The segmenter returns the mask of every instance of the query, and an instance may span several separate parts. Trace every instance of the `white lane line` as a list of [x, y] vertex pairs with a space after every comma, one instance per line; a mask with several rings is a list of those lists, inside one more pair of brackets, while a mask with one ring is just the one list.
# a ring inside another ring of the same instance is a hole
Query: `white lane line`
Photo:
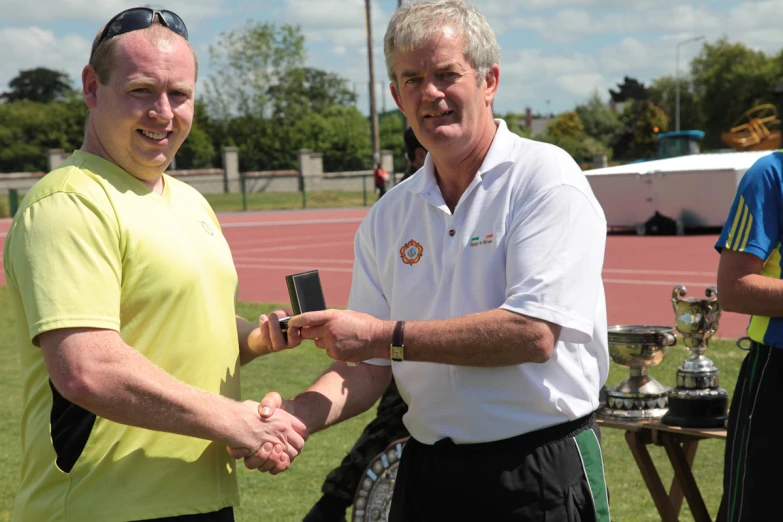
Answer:
[[315, 265], [322, 264], [345, 264], [352, 265], [354, 260], [343, 260], [321, 259], [292, 258], [262, 257], [234, 257], [234, 262], [246, 262], [250, 263], [267, 262], [276, 263], [274, 262], [283, 263], [289, 262], [298, 263], [307, 263]]
[[[238, 263], [234, 266], [238, 268], [260, 270], [278, 269], [285, 270], [310, 270], [314, 269], [314, 265], [296, 265], [290, 264], [280, 265], [264, 264], [262, 265]], [[322, 267], [318, 267], [319, 272], [332, 272], [351, 273], [353, 268], [331, 267]]]
[[354, 234], [352, 233], [332, 234], [322, 234], [302, 236], [291, 235], [284, 238], [240, 238], [233, 238], [228, 242], [243, 247], [248, 247], [260, 244], [268, 244], [272, 243], [279, 244], [282, 242], [292, 242], [294, 241], [301, 245], [302, 241], [307, 241], [315, 239], [327, 239], [342, 238], [343, 240], [353, 242]]
[[365, 218], [338, 218], [336, 219], [302, 220], [281, 221], [267, 222], [248, 222], [226, 223], [221, 223], [221, 228], [261, 227], [284, 226], [311, 225], [331, 224], [350, 223], [359, 223]]
[[653, 285], [668, 286], [672, 287], [676, 285], [696, 286], [697, 287], [713, 285], [716, 283], [702, 282], [667, 281], [643, 281], [637, 280], [615, 279], [608, 279], [604, 278], [603, 281], [605, 283], [639, 285]]
[[660, 275], [684, 275], [703, 276], [716, 277], [718, 272], [685, 271], [677, 271], [655, 270], [622, 269], [604, 268], [603, 272], [622, 274], [637, 274]]
[[[304, 246], [297, 244], [293, 245], [284, 245], [271, 247], [247, 249], [239, 249], [233, 252], [237, 255], [241, 255], [259, 252], [271, 252], [293, 250], [301, 251]], [[306, 245], [308, 248], [321, 247], [329, 247], [345, 245], [349, 245], [349, 250], [352, 255], [353, 253], [353, 241], [346, 241], [342, 242], [314, 243]]]

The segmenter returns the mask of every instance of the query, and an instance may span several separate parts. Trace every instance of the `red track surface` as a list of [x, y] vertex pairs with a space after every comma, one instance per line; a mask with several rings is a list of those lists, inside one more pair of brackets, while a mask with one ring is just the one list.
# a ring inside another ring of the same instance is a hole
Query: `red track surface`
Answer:
[[[284, 276], [291, 273], [314, 269], [320, 272], [327, 304], [334, 307], [345, 307], [349, 294], [353, 253], [353, 236], [367, 209], [340, 209], [231, 214], [221, 214], [219, 218], [233, 253], [239, 275], [241, 300], [263, 302], [289, 302]], [[715, 283], [719, 257], [713, 248], [717, 235], [694, 235], [675, 237], [646, 237], [609, 235], [603, 272], [610, 324], [673, 324], [673, 313], [670, 300], [672, 288], [679, 283], [687, 287], [689, 297], [703, 297], [706, 286]], [[747, 320], [745, 316], [724, 312], [717, 336], [734, 338], [744, 336]], [[2, 254], [2, 246], [10, 221], [0, 219], [0, 258]], [[0, 283], [5, 283], [4, 275], [0, 269]]]

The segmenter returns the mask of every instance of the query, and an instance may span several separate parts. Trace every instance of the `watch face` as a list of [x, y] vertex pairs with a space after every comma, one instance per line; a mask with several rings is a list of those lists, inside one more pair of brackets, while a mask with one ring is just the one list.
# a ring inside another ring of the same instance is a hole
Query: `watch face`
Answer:
[[363, 475], [354, 500], [352, 522], [386, 522], [388, 518], [399, 462], [407, 437], [391, 444], [385, 451], [374, 458]]
[[402, 361], [404, 358], [404, 346], [399, 346], [391, 345], [391, 359], [394, 361]]

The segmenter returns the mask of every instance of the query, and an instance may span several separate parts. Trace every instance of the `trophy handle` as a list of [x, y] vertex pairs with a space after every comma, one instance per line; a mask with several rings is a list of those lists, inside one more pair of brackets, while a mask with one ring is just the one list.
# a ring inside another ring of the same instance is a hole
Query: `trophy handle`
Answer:
[[[687, 290], [686, 286], [682, 285], [678, 285], [673, 288], [672, 293], [672, 300], [676, 300], [677, 297], [683, 297], [687, 294]], [[708, 287], [711, 288], [715, 288], [713, 287]], [[714, 291], [717, 292], [717, 290]]]
[[671, 332], [661, 332], [657, 344], [661, 347], [665, 347], [674, 346], [677, 342], [676, 336]]
[[677, 307], [677, 303], [682, 299], [679, 299], [687, 294], [687, 288], [683, 285], [678, 285], [673, 288], [672, 293], [671, 301], [674, 312], [676, 317], [678, 314]]

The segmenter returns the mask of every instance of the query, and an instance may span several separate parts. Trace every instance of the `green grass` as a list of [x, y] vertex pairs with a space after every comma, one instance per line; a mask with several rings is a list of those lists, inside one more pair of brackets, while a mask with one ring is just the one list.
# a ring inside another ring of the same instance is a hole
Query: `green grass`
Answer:
[[[290, 471], [275, 477], [238, 467], [242, 502], [236, 513], [238, 522], [298, 522], [320, 496], [320, 488], [325, 475], [339, 463], [365, 425], [375, 415], [373, 409], [363, 415], [312, 436]], [[0, 381], [0, 474], [0, 521], [9, 520], [19, 475], [19, 448], [20, 382], [18, 354], [13, 341], [13, 316], [7, 289], [0, 285], [0, 371], [4, 377]], [[620, 522], [654, 522], [660, 519], [620, 430], [604, 428], [603, 433], [603, 448], [613, 521]], [[258, 359], [242, 369], [242, 386], [244, 398], [260, 400], [267, 391], [276, 390], [289, 397], [311, 383], [329, 364], [329, 358], [309, 343], [299, 348]], [[700, 443], [694, 466], [694, 472], [710, 513], [716, 515], [722, 489], [723, 441], [707, 440]], [[746, 352], [739, 350], [732, 341], [718, 341], [712, 343], [707, 353], [721, 371], [721, 386], [732, 392], [741, 361]], [[688, 356], [681, 343], [670, 349], [662, 365], [651, 369], [650, 374], [666, 385], [674, 385], [676, 367]], [[662, 448], [651, 446], [650, 451], [668, 489], [673, 473]], [[240, 303], [239, 314], [250, 319], [275, 307], [269, 305]], [[628, 374], [628, 369], [612, 364], [607, 385], [614, 386]], [[681, 520], [693, 520], [684, 502]]]
[[[373, 185], [369, 184], [365, 195], [360, 191], [328, 191], [306, 192], [305, 208], [330, 208], [370, 206], [377, 198]], [[303, 200], [301, 192], [281, 192], [259, 193], [247, 193], [247, 210], [299, 209], [303, 208]], [[242, 194], [229, 193], [231, 194], [204, 194], [215, 212], [239, 211], [243, 210]]]
[[[371, 206], [376, 200], [377, 195], [372, 184], [368, 182], [366, 194], [360, 191], [315, 191], [306, 193], [305, 208], [333, 208]], [[303, 208], [303, 198], [301, 192], [271, 192], [267, 193], [247, 193], [247, 210], [272, 210], [299, 209]], [[243, 210], [242, 195], [236, 193], [203, 194], [215, 212], [237, 212]], [[8, 217], [10, 211], [8, 193], [0, 193], [0, 218]], [[19, 194], [19, 203], [25, 194]]]

